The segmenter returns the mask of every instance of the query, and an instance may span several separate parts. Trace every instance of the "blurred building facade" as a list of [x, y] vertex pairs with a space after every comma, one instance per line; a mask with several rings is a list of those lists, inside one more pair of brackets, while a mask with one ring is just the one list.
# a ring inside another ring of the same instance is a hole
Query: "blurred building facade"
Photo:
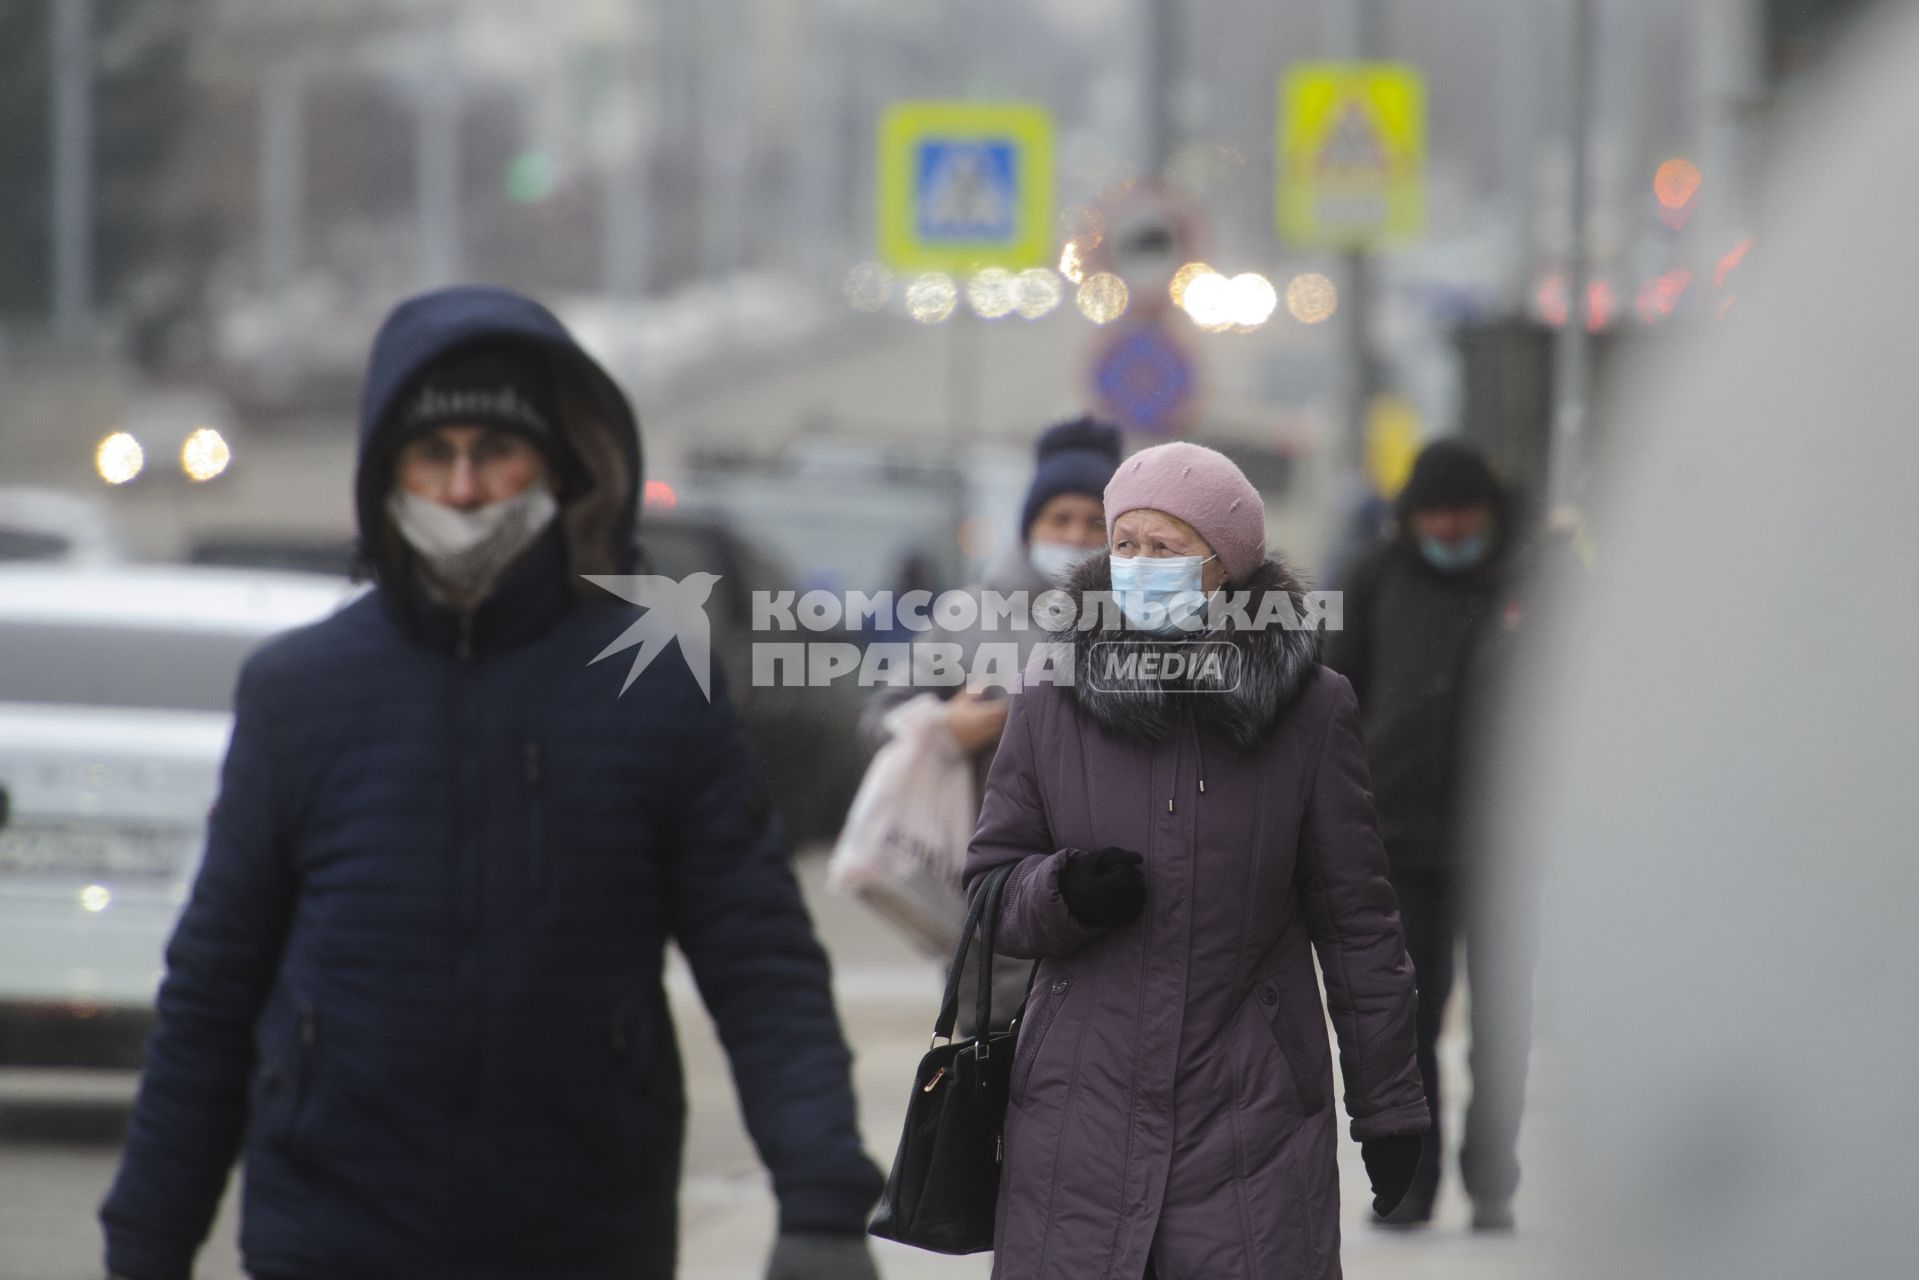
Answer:
[[[62, 242], [94, 251], [84, 299], [98, 330], [138, 368], [218, 384], [270, 407], [347, 403], [367, 332], [400, 293], [453, 279], [488, 279], [596, 308], [610, 330], [674, 330], [680, 346], [726, 353], [705, 312], [755, 311], [775, 319], [779, 342], [854, 323], [838, 294], [848, 269], [872, 254], [874, 123], [885, 104], [903, 98], [1015, 98], [1043, 103], [1058, 123], [1061, 204], [1089, 202], [1140, 174], [1158, 130], [1171, 141], [1167, 171], [1205, 209], [1207, 249], [1229, 270], [1338, 272], [1334, 260], [1277, 243], [1272, 229], [1274, 89], [1284, 64], [1365, 47], [1418, 64], [1429, 86], [1430, 161], [1427, 235], [1382, 262], [1369, 290], [1373, 354], [1429, 432], [1466, 428], [1502, 438], [1521, 428], [1489, 421], [1454, 332], [1550, 326], [1583, 311], [1608, 333], [1647, 333], [1670, 317], [1711, 320], [1727, 294], [1711, 277], [1743, 239], [1744, 154], [1775, 80], [1810, 61], [1858, 0], [1717, 0], [1693, 7], [1595, 0], [1596, 113], [1593, 130], [1592, 291], [1583, 308], [1567, 300], [1570, 0], [1465, 0], [1441, 7], [1323, 0], [1280, 6], [1165, 0], [985, 0], [969, 6], [875, 0], [191, 0], [0, 0], [0, 94], [7, 109], [0, 147], [11, 233], [0, 246], [0, 321], [15, 350], [29, 351], [52, 317]], [[54, 11], [90, 13], [92, 227], [56, 236], [51, 173], [59, 168], [58, 84], [76, 70], [55, 58]], [[1334, 336], [1297, 325], [1241, 342], [1267, 420], [1316, 411], [1328, 394]], [[1691, 165], [1691, 186], [1666, 204], [1653, 177], [1668, 160]], [[674, 364], [665, 338], [633, 362], [651, 373]]]

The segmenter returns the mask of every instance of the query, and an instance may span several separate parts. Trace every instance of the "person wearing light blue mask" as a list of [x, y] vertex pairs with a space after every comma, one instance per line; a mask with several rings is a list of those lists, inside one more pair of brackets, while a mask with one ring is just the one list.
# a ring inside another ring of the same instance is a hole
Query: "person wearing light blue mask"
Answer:
[[1493, 546], [1492, 513], [1490, 506], [1475, 506], [1438, 508], [1414, 513], [1413, 530], [1421, 556], [1433, 568], [1448, 575], [1468, 573], [1484, 564]]
[[[1390, 1211], [1410, 1187], [1430, 1120], [1415, 1062], [1415, 981], [1394, 914], [1384, 850], [1374, 827], [1356, 703], [1347, 681], [1323, 667], [1305, 586], [1268, 544], [1264, 496], [1228, 455], [1183, 439], [1146, 448], [1121, 462], [1104, 494], [1111, 552], [1079, 565], [1065, 589], [1079, 621], [1050, 644], [1012, 704], [966, 864], [972, 885], [997, 866], [1010, 869], [997, 918], [1002, 951], [1039, 960], [1011, 1085], [997, 1208], [996, 1275], [1005, 1280], [1056, 1275], [1038, 1260], [1102, 1259], [1099, 1275], [1251, 1280], [1276, 1274], [1322, 1277], [1338, 1274], [1338, 1129], [1325, 1010], [1331, 1004], [1345, 1067], [1345, 1105], [1379, 1212]], [[1280, 1080], [1221, 1123], [1236, 1080]], [[1109, 1193], [1114, 1186], [1167, 1188], [1143, 1203]], [[1312, 956], [1316, 949], [1329, 995], [1322, 998]]]
[[[1375, 790], [1375, 801], [1418, 982], [1420, 1068], [1438, 1128], [1442, 1085], [1437, 1040], [1453, 984], [1455, 954], [1461, 940], [1474, 987], [1470, 1007], [1472, 1087], [1459, 1166], [1478, 1230], [1510, 1230], [1519, 1169], [1514, 1156], [1528, 1056], [1531, 961], [1502, 942], [1502, 927], [1476, 874], [1489, 860], [1463, 826], [1472, 780], [1482, 772], [1480, 734], [1523, 613], [1510, 572], [1512, 534], [1507, 496], [1484, 456], [1463, 441], [1443, 438], [1424, 447], [1396, 504], [1397, 536], [1344, 574], [1343, 630], [1329, 634], [1325, 660], [1355, 686]], [[1430, 1220], [1442, 1177], [1437, 1140], [1427, 1147], [1412, 1189], [1391, 1223], [1412, 1228]]]
[[1161, 512], [1139, 511], [1122, 516], [1115, 527], [1126, 526], [1127, 554], [1116, 548], [1110, 555], [1111, 584], [1115, 600], [1130, 627], [1162, 636], [1194, 629], [1224, 570], [1215, 572], [1213, 586], [1208, 586], [1208, 568], [1217, 566], [1218, 557], [1210, 553], [1176, 554], [1171, 547], [1206, 544], [1191, 527]]

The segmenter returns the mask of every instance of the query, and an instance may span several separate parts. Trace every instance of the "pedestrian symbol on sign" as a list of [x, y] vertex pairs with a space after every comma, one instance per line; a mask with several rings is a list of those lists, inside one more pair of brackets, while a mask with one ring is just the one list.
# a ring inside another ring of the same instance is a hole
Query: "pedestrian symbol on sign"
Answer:
[[919, 236], [923, 241], [970, 243], [1008, 239], [1013, 234], [1016, 215], [1016, 147], [1009, 139], [966, 140], [929, 138], [920, 142], [916, 158]]
[[878, 129], [876, 234], [881, 258], [896, 271], [970, 273], [988, 266], [1015, 271], [1048, 263], [1053, 252], [1053, 125], [1044, 109], [1023, 103], [901, 102], [888, 107]]
[[1338, 122], [1318, 152], [1317, 165], [1323, 177], [1345, 173], [1386, 174], [1390, 167], [1378, 130], [1365, 108], [1358, 101], [1347, 101]]
[[1277, 127], [1276, 210], [1281, 236], [1298, 245], [1360, 250], [1408, 240], [1420, 234], [1424, 219], [1425, 123], [1424, 81], [1413, 66], [1383, 62], [1302, 63], [1289, 68], [1281, 81]]

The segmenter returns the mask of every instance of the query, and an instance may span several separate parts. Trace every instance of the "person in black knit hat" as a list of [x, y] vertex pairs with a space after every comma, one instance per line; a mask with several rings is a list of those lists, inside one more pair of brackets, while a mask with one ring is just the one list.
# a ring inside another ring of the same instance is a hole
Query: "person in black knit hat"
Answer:
[[[1103, 492], [1120, 460], [1121, 438], [1118, 429], [1087, 415], [1048, 427], [1036, 443], [1036, 469], [1021, 505], [1018, 542], [1005, 548], [970, 591], [1022, 592], [1033, 598], [1059, 584], [1083, 557], [1106, 546]], [[949, 701], [948, 726], [964, 752], [975, 760], [982, 782], [1005, 722], [1007, 708], [994, 691], [936, 688]], [[979, 644], [989, 641], [1018, 642], [1022, 663], [1039, 632], [1030, 628], [989, 633], [982, 629], [923, 636], [925, 643], [954, 642], [962, 646], [964, 665], [969, 668]], [[916, 678], [913, 687], [882, 690], [870, 701], [863, 721], [870, 740], [876, 744], [886, 737], [881, 723], [887, 710], [933, 685]]]
[[1062, 581], [1069, 568], [1088, 552], [1105, 546], [1102, 494], [1119, 461], [1120, 439], [1117, 429], [1087, 416], [1054, 425], [1042, 434], [1036, 446], [1036, 470], [1021, 508], [1020, 538], [1032, 571], [1051, 582]]
[[1519, 1169], [1514, 1155], [1529, 1052], [1532, 962], [1512, 944], [1518, 934], [1485, 917], [1479, 876], [1491, 859], [1462, 837], [1468, 785], [1483, 721], [1518, 617], [1514, 505], [1481, 453], [1465, 442], [1443, 438], [1424, 447], [1396, 504], [1394, 537], [1346, 573], [1342, 630], [1328, 632], [1324, 661], [1349, 679], [1358, 698], [1381, 834], [1386, 846], [1409, 953], [1417, 970], [1419, 1058], [1433, 1120], [1414, 1187], [1386, 1222], [1407, 1227], [1430, 1220], [1441, 1177], [1440, 1085], [1437, 1043], [1453, 981], [1455, 941], [1463, 935], [1472, 984], [1471, 1017], [1473, 1091], [1459, 1162], [1478, 1230], [1509, 1230]]
[[[1120, 430], [1088, 415], [1049, 426], [1037, 440], [1035, 472], [1020, 506], [1018, 537], [990, 564], [980, 581], [963, 589], [979, 596], [992, 592], [1032, 602], [1061, 583], [1081, 559], [1107, 546], [1103, 493], [1121, 458]], [[874, 748], [887, 739], [886, 713], [917, 695], [931, 690], [946, 700], [946, 726], [975, 771], [975, 798], [984, 794], [984, 780], [1006, 724], [1008, 709], [1005, 686], [937, 685], [927, 660], [938, 645], [959, 644], [962, 670], [972, 671], [986, 645], [1001, 650], [1007, 660], [997, 665], [1016, 679], [1035, 644], [1049, 634], [1028, 619], [1024, 630], [982, 622], [962, 631], [941, 631], [913, 636], [913, 686], [877, 690], [862, 715], [862, 730]], [[1028, 966], [1009, 961], [996, 965], [994, 1009], [1001, 1020], [1010, 1015], [1023, 996]], [[963, 978], [961, 1010], [968, 1031], [973, 1017], [975, 980], [970, 972]]]

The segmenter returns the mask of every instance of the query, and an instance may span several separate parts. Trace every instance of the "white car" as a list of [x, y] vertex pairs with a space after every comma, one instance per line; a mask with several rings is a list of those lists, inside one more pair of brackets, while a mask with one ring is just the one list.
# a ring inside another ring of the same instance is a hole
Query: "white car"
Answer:
[[166, 941], [196, 873], [231, 722], [231, 696], [242, 660], [272, 634], [327, 616], [356, 591], [346, 579], [317, 575], [192, 567], [25, 565], [0, 568], [0, 784], [9, 803], [0, 835], [0, 1061], [56, 1064], [122, 1055], [140, 1042], [150, 1018]]
[[124, 549], [111, 512], [100, 494], [23, 486], [0, 486], [0, 562], [30, 561], [103, 562], [125, 559]]

